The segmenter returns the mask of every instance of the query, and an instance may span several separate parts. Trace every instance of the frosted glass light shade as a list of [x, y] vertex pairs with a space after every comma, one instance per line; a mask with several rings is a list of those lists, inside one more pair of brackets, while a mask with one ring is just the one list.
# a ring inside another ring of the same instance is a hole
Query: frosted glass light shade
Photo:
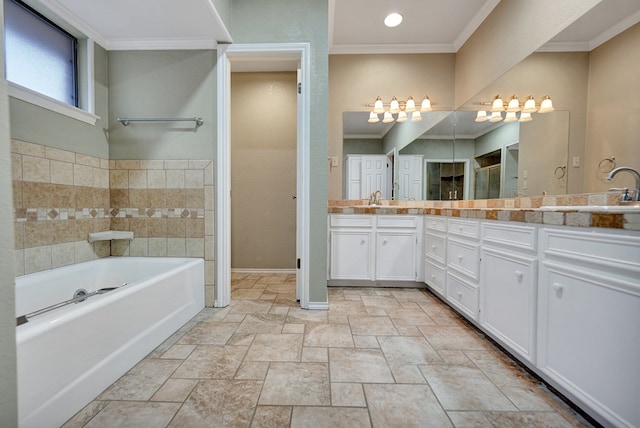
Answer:
[[411, 121], [415, 122], [417, 121], [421, 121], [422, 119], [422, 117], [420, 111], [417, 111], [417, 110], [413, 112], [412, 113]]
[[370, 114], [368, 121], [370, 123], [376, 123], [380, 121], [378, 114], [372, 111]]
[[492, 103], [491, 111], [494, 112], [499, 112], [504, 111], [504, 106], [503, 101], [498, 94], [496, 96]]
[[547, 113], [553, 111], [554, 111], [554, 109], [551, 98], [549, 96], [545, 96], [541, 103], [540, 108], [537, 113]]
[[520, 111], [520, 104], [518, 99], [515, 95], [509, 100], [506, 112], [516, 112]]
[[532, 118], [531, 113], [523, 111], [520, 116], [519, 122], [527, 122], [532, 121]]
[[398, 113], [397, 122], [404, 122], [408, 120], [407, 114], [405, 111], [401, 111]]
[[523, 107], [522, 112], [527, 113], [532, 113], [537, 111], [537, 108], [533, 96], [529, 96], [525, 102]]
[[489, 118], [489, 121], [492, 122], [498, 122], [503, 120], [502, 116], [500, 112], [493, 112]]
[[423, 100], [422, 100], [420, 112], [427, 112], [432, 110], [431, 103], [431, 102], [428, 96], [425, 96]]
[[505, 122], [509, 123], [510, 122], [514, 122], [517, 120], [516, 113], [517, 112], [511, 112], [507, 111], [504, 121]]
[[406, 102], [405, 109], [406, 112], [408, 113], [412, 112], [416, 110], [416, 107], [414, 99], [410, 96], [409, 97]]
[[389, 108], [390, 113], [395, 114], [397, 114], [400, 110], [399, 103], [396, 97], [394, 96], [391, 101], [390, 106], [390, 110]]
[[390, 27], [390, 28], [398, 26], [403, 20], [403, 16], [398, 13], [394, 12], [392, 13], [391, 13], [385, 17], [384, 22], [385, 26]]
[[475, 120], [475, 122], [484, 122], [488, 120], [487, 113], [487, 112], [483, 110], [479, 110], [481, 111], [478, 111]]
[[392, 115], [389, 111], [386, 111], [385, 110], [384, 115], [382, 122], [385, 123], [389, 123], [394, 121], [394, 119]]
[[379, 97], [377, 97], [375, 101], [374, 106], [373, 112], [377, 114], [385, 113], [384, 112], [384, 105], [382, 99]]

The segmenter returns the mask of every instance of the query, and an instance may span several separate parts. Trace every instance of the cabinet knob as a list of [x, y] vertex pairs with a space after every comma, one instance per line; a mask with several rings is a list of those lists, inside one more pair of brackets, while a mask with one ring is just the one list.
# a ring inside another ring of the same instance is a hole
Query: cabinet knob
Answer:
[[385, 239], [383, 241], [383, 245], [386, 245], [388, 241], [389, 240]]
[[435, 251], [437, 247], [436, 245], [432, 245], [431, 247], [433, 251], [434, 250]]
[[458, 255], [459, 264], [460, 263], [462, 263], [463, 257], [462, 255]]
[[432, 282], [433, 281], [437, 280], [436, 279], [436, 275], [431, 275]]
[[464, 229], [461, 225], [459, 228], [460, 233], [461, 231], [462, 233]]
[[554, 290], [557, 298], [562, 298], [563, 296], [564, 290], [564, 286], [561, 284], [557, 283], [553, 283], [552, 286], [552, 287]]
[[457, 291], [457, 294], [458, 300], [461, 300], [463, 295], [463, 293], [459, 291]]
[[366, 242], [366, 240], [364, 239], [361, 240], [361, 245], [364, 245]]
[[519, 271], [515, 271], [515, 276], [518, 283], [522, 283], [523, 279], [523, 272]]

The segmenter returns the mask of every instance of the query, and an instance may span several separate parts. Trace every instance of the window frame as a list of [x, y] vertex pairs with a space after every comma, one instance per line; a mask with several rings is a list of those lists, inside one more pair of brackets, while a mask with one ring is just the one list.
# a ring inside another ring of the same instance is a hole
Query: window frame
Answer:
[[9, 0], [26, 9], [48, 24], [70, 36], [75, 40], [75, 46], [74, 59], [75, 63], [74, 72], [74, 83], [76, 106], [69, 104], [5, 79], [8, 87], [8, 96], [65, 116], [94, 126], [100, 117], [95, 115], [94, 92], [95, 87], [94, 78], [94, 42], [90, 39], [76, 36], [78, 30], [65, 28], [55, 22], [51, 19], [20, 0]]

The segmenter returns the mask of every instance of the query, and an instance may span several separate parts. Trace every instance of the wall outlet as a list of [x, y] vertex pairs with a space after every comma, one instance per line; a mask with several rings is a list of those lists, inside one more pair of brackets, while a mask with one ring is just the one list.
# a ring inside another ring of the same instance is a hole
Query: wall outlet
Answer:
[[574, 156], [572, 160], [572, 166], [575, 167], [580, 167], [581, 160], [579, 156]]

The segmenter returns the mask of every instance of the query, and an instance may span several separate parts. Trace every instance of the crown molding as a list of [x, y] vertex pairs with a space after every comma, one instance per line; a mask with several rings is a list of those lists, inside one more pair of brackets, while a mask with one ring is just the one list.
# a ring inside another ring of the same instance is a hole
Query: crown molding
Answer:
[[446, 43], [444, 44], [365, 44], [343, 45], [330, 45], [329, 54], [401, 54], [424, 53], [455, 53], [456, 51], [453, 44]]

